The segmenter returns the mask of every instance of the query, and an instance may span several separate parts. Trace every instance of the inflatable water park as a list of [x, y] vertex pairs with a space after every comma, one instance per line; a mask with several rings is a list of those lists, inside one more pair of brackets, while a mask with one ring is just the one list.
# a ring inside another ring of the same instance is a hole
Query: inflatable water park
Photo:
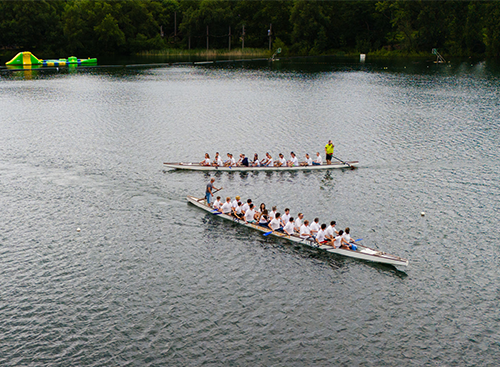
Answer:
[[46, 66], [53, 67], [75, 65], [75, 66], [96, 65], [97, 63], [97, 58], [79, 59], [75, 56], [71, 56], [66, 59], [53, 59], [43, 60], [39, 59], [30, 52], [25, 50], [24, 52], [20, 52], [11, 60], [5, 63], [8, 66]]

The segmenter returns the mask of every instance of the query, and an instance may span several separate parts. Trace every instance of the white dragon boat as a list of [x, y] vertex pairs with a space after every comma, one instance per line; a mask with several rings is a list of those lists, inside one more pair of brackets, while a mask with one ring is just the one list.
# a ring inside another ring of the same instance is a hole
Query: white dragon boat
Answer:
[[330, 164], [314, 165], [304, 165], [288, 167], [289, 166], [261, 166], [257, 167], [251, 166], [205, 166], [198, 163], [174, 163], [164, 162], [165, 167], [181, 170], [206, 171], [223, 171], [227, 172], [236, 171], [292, 171], [315, 170], [323, 170], [344, 168], [348, 168], [352, 169], [357, 167], [360, 163], [357, 161], [342, 161]]
[[192, 204], [212, 214], [222, 218], [259, 231], [276, 237], [285, 239], [289, 241], [302, 244], [306, 246], [323, 250], [327, 252], [358, 259], [397, 266], [408, 266], [409, 260], [374, 249], [356, 243], [357, 248], [355, 251], [350, 249], [340, 248], [335, 248], [329, 245], [320, 245], [312, 240], [303, 239], [298, 236], [293, 235], [291, 236], [285, 233], [276, 231], [269, 233], [270, 232], [269, 228], [261, 226], [257, 224], [247, 223], [232, 216], [224, 214], [207, 205], [204, 198], [197, 198], [193, 196], [187, 196], [187, 200]]

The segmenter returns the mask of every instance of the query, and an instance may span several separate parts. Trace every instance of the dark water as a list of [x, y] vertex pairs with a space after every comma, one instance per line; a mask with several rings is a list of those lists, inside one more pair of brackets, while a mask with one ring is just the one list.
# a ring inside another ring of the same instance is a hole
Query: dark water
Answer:
[[[496, 65], [485, 62], [456, 62], [446, 65], [399, 60], [365, 63], [296, 59], [270, 64], [266, 62], [223, 63], [209, 66], [134, 67], [14, 72], [0, 71], [0, 365], [61, 366], [271, 365], [276, 366], [332, 365], [495, 366], [500, 358], [499, 264], [498, 227], [500, 185], [499, 157], [500, 76]], [[363, 243], [409, 259], [410, 267], [400, 269], [324, 254], [260, 235], [210, 216], [186, 203], [185, 195], [203, 195], [208, 174], [164, 171], [163, 161], [200, 161], [206, 152], [262, 154], [321, 152], [328, 138], [334, 139], [336, 157], [361, 161], [360, 169], [328, 172], [216, 174], [220, 195], [250, 197], [255, 201], [303, 212], [307, 219], [336, 220], [340, 228], [350, 225], [354, 238], [363, 238]]]

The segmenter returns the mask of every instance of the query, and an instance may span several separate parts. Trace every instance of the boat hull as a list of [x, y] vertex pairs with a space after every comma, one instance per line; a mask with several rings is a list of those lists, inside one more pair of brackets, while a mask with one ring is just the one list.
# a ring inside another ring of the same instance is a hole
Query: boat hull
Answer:
[[170, 168], [180, 170], [205, 171], [237, 172], [246, 171], [292, 171], [315, 170], [323, 170], [347, 168], [354, 168], [358, 167], [359, 163], [358, 161], [351, 161], [346, 164], [341, 162], [328, 164], [305, 166], [297, 166], [291, 167], [285, 166], [277, 167], [279, 166], [263, 167], [264, 166], [257, 167], [235, 166], [229, 167], [207, 166], [203, 166], [198, 163], [171, 163], [165, 162], [163, 166]]
[[[355, 251], [348, 249], [338, 248], [334, 248], [328, 245], [320, 245], [310, 240], [303, 239], [298, 236], [292, 236], [279, 232], [273, 232], [270, 235], [287, 240], [291, 242], [299, 243], [306, 246], [319, 249], [327, 252], [349, 257], [368, 261], [397, 266], [408, 266], [409, 262], [407, 260], [394, 255], [390, 255], [378, 250], [357, 244], [357, 250]], [[188, 202], [212, 214], [222, 218], [259, 231], [265, 233], [270, 232], [269, 228], [260, 226], [256, 224], [247, 223], [232, 216], [220, 213], [208, 206], [203, 198], [198, 198], [191, 196], [187, 196]]]

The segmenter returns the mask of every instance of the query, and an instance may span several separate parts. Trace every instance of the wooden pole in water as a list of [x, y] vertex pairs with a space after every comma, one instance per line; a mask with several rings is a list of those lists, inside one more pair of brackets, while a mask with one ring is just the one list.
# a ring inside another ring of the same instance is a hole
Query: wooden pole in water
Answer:
[[229, 52], [231, 49], [231, 28], [229, 25]]
[[209, 47], [209, 26], [207, 25], [206, 41], [206, 47], [208, 53]]
[[243, 24], [242, 29], [242, 50], [244, 49], [244, 45], [245, 33], [245, 27]]

